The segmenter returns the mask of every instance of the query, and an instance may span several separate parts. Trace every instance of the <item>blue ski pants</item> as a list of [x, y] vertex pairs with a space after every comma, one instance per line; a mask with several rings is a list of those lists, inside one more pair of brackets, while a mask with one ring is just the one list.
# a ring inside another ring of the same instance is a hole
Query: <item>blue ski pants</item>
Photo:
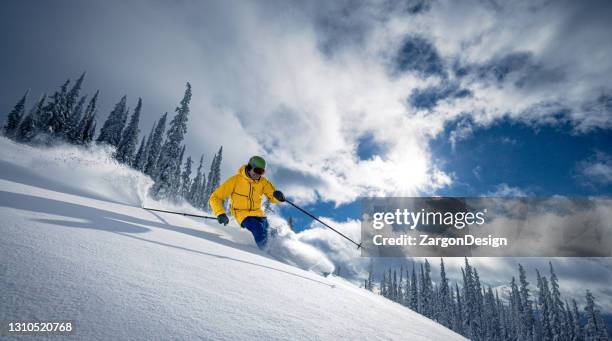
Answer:
[[263, 250], [267, 244], [268, 238], [268, 229], [269, 225], [266, 217], [247, 216], [242, 222], [241, 226], [247, 229], [252, 233], [256, 243], [259, 248]]

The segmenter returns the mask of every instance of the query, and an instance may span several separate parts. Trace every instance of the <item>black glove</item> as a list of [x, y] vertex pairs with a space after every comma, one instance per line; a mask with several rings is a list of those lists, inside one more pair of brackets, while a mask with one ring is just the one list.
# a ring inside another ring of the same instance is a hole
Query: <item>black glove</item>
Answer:
[[221, 224], [222, 224], [226, 226], [229, 222], [229, 219], [225, 213], [218, 215], [217, 219], [220, 225]]
[[285, 202], [285, 199], [284, 194], [280, 191], [277, 190], [273, 192], [274, 199], [275, 198], [281, 202]]

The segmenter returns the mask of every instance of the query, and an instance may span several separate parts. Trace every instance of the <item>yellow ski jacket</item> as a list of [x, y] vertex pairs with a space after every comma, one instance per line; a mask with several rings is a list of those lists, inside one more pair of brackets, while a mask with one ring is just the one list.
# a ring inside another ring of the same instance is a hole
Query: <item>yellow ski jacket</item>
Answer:
[[266, 215], [261, 208], [262, 200], [262, 195], [265, 195], [271, 203], [280, 203], [273, 195], [275, 188], [271, 182], [263, 176], [258, 180], [253, 180], [245, 172], [246, 164], [239, 168], [238, 172], [223, 183], [211, 194], [209, 201], [210, 206], [216, 216], [226, 213], [223, 206], [223, 201], [230, 196], [230, 211], [240, 225], [247, 216], [257, 216], [262, 217]]

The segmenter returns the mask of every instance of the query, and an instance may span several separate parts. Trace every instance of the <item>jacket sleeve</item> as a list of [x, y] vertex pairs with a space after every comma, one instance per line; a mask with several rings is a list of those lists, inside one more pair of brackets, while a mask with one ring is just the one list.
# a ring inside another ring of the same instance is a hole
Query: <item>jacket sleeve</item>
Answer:
[[273, 203], [276, 204], [281, 202], [275, 198], [274, 198], [273, 194], [276, 190], [274, 186], [270, 181], [266, 179], [266, 183], [264, 185], [263, 191], [270, 203]]
[[221, 214], [226, 213], [223, 206], [223, 201], [229, 197], [233, 189], [236, 180], [234, 176], [233, 176], [228, 179], [215, 190], [211, 195], [209, 201], [210, 206], [215, 216], [217, 216]]

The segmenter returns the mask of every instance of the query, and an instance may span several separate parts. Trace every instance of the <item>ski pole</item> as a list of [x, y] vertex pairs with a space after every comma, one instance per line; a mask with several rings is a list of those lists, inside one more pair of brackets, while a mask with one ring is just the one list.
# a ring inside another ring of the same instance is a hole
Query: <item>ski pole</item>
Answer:
[[343, 237], [348, 240], [352, 243], [356, 245], [358, 249], [361, 248], [361, 244], [354, 241], [345, 235], [333, 228], [316, 217], [303, 209], [295, 204], [289, 200], [285, 199], [285, 201], [294, 207], [310, 217], [319, 222], [325, 226]]
[[143, 209], [151, 211], [155, 211], [159, 212], [168, 213], [186, 216], [202, 218], [207, 219], [212, 219], [217, 220], [217, 217], [200, 215], [191, 214], [187, 213], [175, 212], [162, 210], [150, 208], [142, 207]]

